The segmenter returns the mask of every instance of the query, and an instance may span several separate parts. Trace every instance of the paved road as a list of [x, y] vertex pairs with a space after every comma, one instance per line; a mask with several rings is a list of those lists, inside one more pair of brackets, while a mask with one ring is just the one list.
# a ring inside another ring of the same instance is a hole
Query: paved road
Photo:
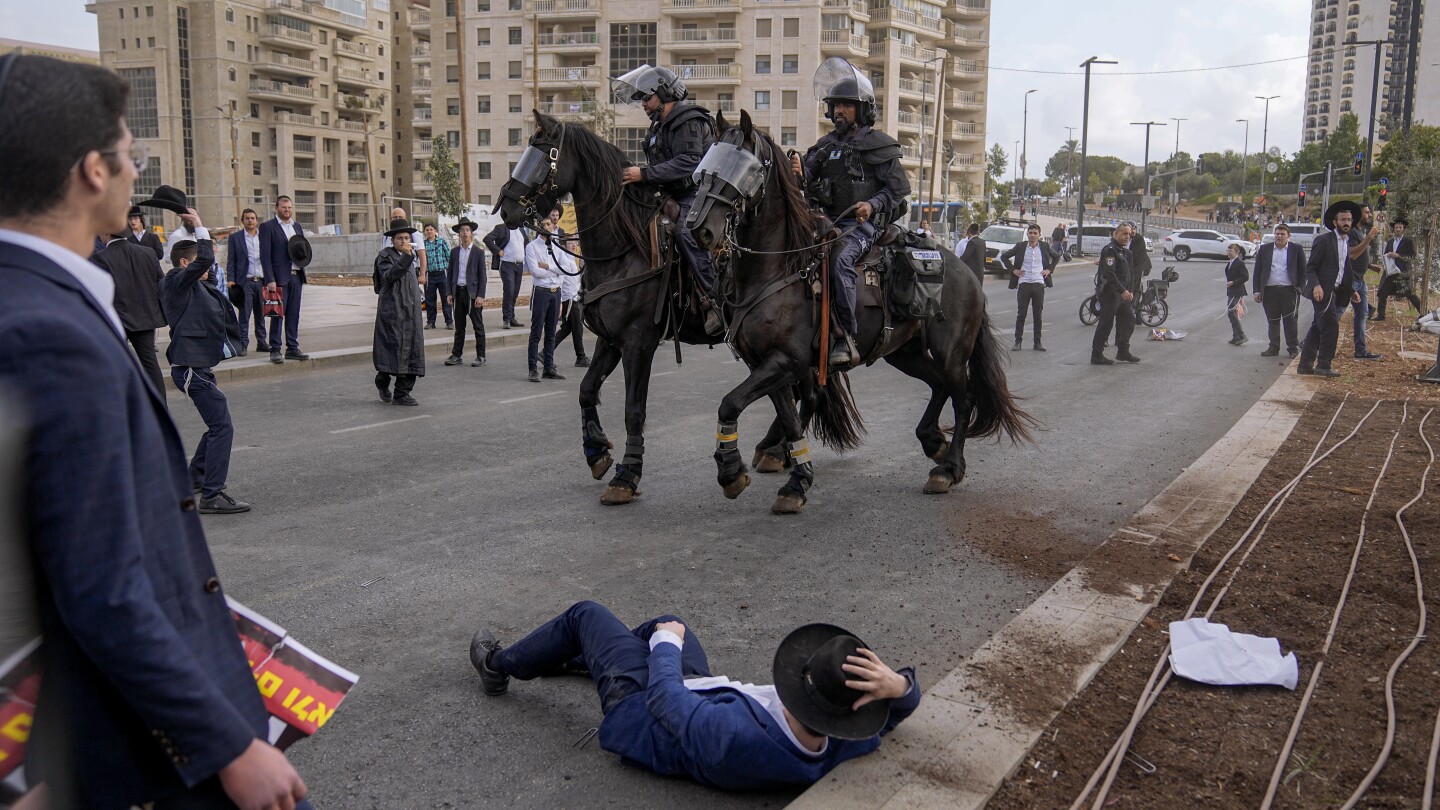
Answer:
[[[1063, 573], [1063, 560], [1002, 551], [1010, 534], [1072, 559], [1099, 542], [1228, 429], [1283, 368], [1258, 356], [1261, 346], [1229, 347], [1218, 263], [1189, 262], [1172, 294], [1173, 326], [1191, 331], [1183, 343], [1137, 343], [1140, 366], [1089, 367], [1088, 334], [1074, 314], [1090, 283], [1088, 268], [1064, 269], [1049, 299], [1048, 353], [1012, 353], [1011, 383], [1046, 426], [1036, 448], [972, 442], [968, 479], [947, 497], [919, 494], [929, 466], [912, 434], [926, 390], [887, 366], [857, 373], [854, 388], [870, 430], [868, 444], [843, 459], [818, 449], [818, 479], [805, 515], [778, 519], [767, 512], [778, 478], [764, 476], [737, 502], [720, 496], [710, 455], [717, 400], [744, 375], [726, 352], [689, 349], [681, 368], [662, 358], [653, 384], [644, 498], [629, 507], [603, 508], [581, 462], [575, 396], [578, 377], [538, 386], [525, 381], [523, 348], [499, 349], [484, 369], [436, 367], [417, 387], [418, 409], [381, 405], [364, 367], [234, 384], [227, 390], [238, 428], [230, 491], [257, 506], [249, 515], [206, 518], [206, 528], [227, 590], [363, 678], [327, 728], [292, 752], [322, 807], [778, 806], [791, 794], [731, 796], [628, 769], [596, 746], [571, 747], [601, 717], [589, 682], [573, 678], [512, 684], [508, 697], [485, 699], [466, 657], [468, 638], [483, 621], [511, 640], [579, 598], [596, 598], [634, 622], [671, 610], [693, 623], [716, 672], [766, 683], [774, 646], [786, 630], [804, 621], [831, 620], [851, 628], [896, 663], [914, 663], [928, 687]], [[1014, 295], [990, 279], [991, 310], [1004, 335], [1013, 327]], [[172, 395], [171, 406], [188, 441], [202, 430], [193, 407]], [[742, 445], [753, 445], [769, 418], [758, 407], [741, 421]], [[602, 415], [620, 435], [620, 380], [612, 380]]]

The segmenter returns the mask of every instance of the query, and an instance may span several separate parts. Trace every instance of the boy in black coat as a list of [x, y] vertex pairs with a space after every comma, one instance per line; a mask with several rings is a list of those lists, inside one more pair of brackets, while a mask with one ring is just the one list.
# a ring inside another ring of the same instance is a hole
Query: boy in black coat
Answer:
[[1240, 322], [1239, 308], [1247, 294], [1246, 284], [1249, 280], [1249, 274], [1242, 257], [1240, 246], [1231, 244], [1227, 249], [1229, 261], [1225, 269], [1227, 288], [1227, 313], [1232, 329], [1232, 338], [1228, 343], [1238, 347], [1248, 341]]

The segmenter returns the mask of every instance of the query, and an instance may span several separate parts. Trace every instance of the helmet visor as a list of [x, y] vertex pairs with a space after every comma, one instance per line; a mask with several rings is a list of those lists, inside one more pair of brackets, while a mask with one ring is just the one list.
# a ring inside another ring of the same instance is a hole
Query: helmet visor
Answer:
[[816, 99], [824, 101], [828, 98], [846, 98], [875, 104], [875, 97], [873, 85], [867, 77], [843, 59], [836, 57], [832, 57], [821, 63], [815, 74], [812, 87]]
[[615, 103], [634, 105], [642, 102], [649, 96], [655, 94], [657, 87], [657, 79], [653, 68], [646, 63], [621, 76], [610, 80], [611, 96]]
[[711, 174], [735, 188], [743, 198], [749, 199], [759, 192], [765, 181], [765, 166], [762, 161], [749, 151], [732, 144], [717, 142], [706, 152], [691, 178], [697, 183], [701, 182], [704, 175]]
[[525, 149], [511, 174], [511, 179], [533, 190], [539, 187], [549, 177], [551, 169], [551, 162], [547, 153], [532, 145]]

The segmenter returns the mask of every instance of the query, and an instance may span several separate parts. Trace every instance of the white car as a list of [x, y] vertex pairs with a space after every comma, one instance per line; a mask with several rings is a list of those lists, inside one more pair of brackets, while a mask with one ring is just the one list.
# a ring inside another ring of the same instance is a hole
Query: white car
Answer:
[[1166, 235], [1161, 243], [1163, 254], [1172, 256], [1182, 262], [1194, 257], [1226, 258], [1228, 248], [1232, 245], [1240, 246], [1243, 256], [1248, 258], [1254, 255], [1259, 248], [1252, 242], [1211, 230], [1179, 230]]
[[1016, 243], [1026, 241], [1026, 229], [1022, 227], [999, 224], [989, 226], [976, 237], [982, 240], [985, 245], [985, 269], [998, 275], [1005, 276], [1006, 271], [999, 259], [999, 255], [1013, 248]]

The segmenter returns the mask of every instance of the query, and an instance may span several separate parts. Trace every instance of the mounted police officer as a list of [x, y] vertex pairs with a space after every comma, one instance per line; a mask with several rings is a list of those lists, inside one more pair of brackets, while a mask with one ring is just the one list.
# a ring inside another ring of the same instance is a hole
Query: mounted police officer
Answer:
[[[649, 166], [624, 168], [621, 179], [623, 184], [642, 183], [657, 187], [676, 200], [681, 208], [678, 221], [684, 222], [694, 201], [696, 185], [691, 176], [707, 150], [715, 141], [715, 124], [708, 110], [684, 101], [688, 94], [685, 84], [674, 72], [665, 68], [643, 65], [610, 82], [613, 96], [618, 103], [640, 104], [652, 122], [644, 147]], [[704, 287], [705, 328], [709, 334], [720, 334], [723, 330], [717, 307], [711, 303], [716, 277], [709, 253], [700, 248], [688, 230], [681, 228], [680, 248]]]
[[845, 334], [830, 353], [829, 364], [840, 369], [859, 362], [854, 340], [858, 330], [855, 310], [857, 263], [872, 246], [876, 232], [903, 215], [906, 199], [911, 190], [907, 176], [900, 165], [901, 149], [896, 139], [872, 128], [875, 121], [875, 97], [872, 82], [841, 58], [831, 58], [823, 62], [813, 78], [816, 97], [827, 104], [826, 116], [835, 127], [808, 150], [803, 161], [792, 157], [792, 169], [806, 178], [807, 195], [822, 208], [843, 235], [833, 247], [830, 261], [837, 316]]
[[1116, 360], [1136, 364], [1140, 359], [1131, 353], [1129, 347], [1135, 324], [1135, 310], [1133, 304], [1140, 278], [1134, 269], [1130, 244], [1134, 228], [1127, 223], [1122, 223], [1114, 229], [1111, 241], [1100, 251], [1096, 281], [1100, 311], [1092, 343], [1091, 363], [1098, 365], [1114, 365], [1113, 361], [1104, 356], [1103, 349], [1109, 339], [1113, 326], [1117, 350]]

